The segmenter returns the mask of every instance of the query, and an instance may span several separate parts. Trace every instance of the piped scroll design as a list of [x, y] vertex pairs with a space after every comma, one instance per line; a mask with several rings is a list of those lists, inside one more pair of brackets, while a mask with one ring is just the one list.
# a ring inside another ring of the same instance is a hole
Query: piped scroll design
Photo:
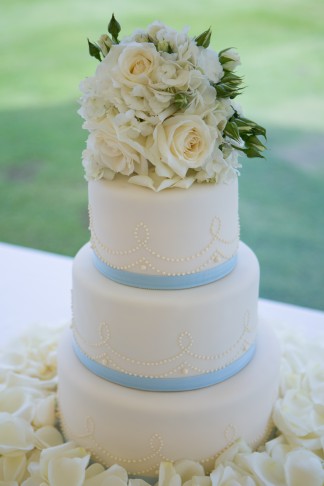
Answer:
[[[245, 353], [254, 342], [255, 335], [255, 331], [250, 324], [250, 312], [247, 310], [244, 314], [241, 334], [233, 344], [223, 351], [212, 355], [203, 354], [194, 352], [194, 339], [192, 335], [189, 331], [185, 330], [178, 335], [177, 340], [178, 353], [172, 355], [162, 359], [146, 361], [133, 358], [124, 354], [115, 348], [112, 342], [111, 332], [108, 323], [104, 322], [99, 325], [98, 330], [99, 337], [97, 341], [91, 342], [82, 335], [74, 320], [72, 327], [76, 341], [84, 353], [93, 360], [103, 365], [123, 373], [130, 375], [141, 376], [147, 378], [167, 378], [165, 377], [193, 374], [201, 374], [213, 372], [226, 367]], [[213, 362], [213, 366], [208, 368], [197, 365], [200, 362]], [[168, 371], [159, 372], [158, 367], [172, 366]], [[142, 369], [146, 369], [152, 373], [143, 373]], [[135, 372], [138, 367], [142, 368], [140, 372]]]
[[[89, 227], [91, 234], [91, 245], [96, 254], [106, 265], [117, 270], [146, 272], [161, 275], [167, 275], [171, 276], [182, 275], [197, 273], [211, 267], [230, 259], [236, 254], [239, 242], [239, 224], [237, 221], [237, 233], [230, 239], [226, 239], [221, 235], [222, 229], [222, 224], [219, 217], [215, 216], [211, 222], [209, 230], [209, 241], [203, 248], [189, 255], [185, 255], [178, 257], [163, 254], [150, 246], [151, 234], [150, 228], [142, 221], [136, 224], [132, 233], [134, 245], [124, 250], [113, 248], [101, 241], [98, 235], [94, 223], [91, 208], [89, 204]], [[173, 270], [178, 267], [178, 271]], [[187, 269], [189, 264], [190, 270]]]
[[[84, 429], [81, 433], [78, 427], [78, 433], [75, 433], [64, 418], [61, 412], [60, 417], [61, 426], [66, 436], [71, 440], [82, 443], [92, 454], [93, 459], [103, 463], [108, 467], [116, 463], [124, 467], [128, 472], [131, 467], [131, 473], [137, 476], [142, 476], [150, 474], [156, 475], [161, 461], [173, 461], [163, 451], [165, 446], [163, 436], [155, 431], [148, 439], [148, 451], [145, 456], [128, 458], [122, 457], [115, 454], [110, 451], [98, 441], [97, 437], [95, 420], [90, 416], [86, 416]], [[235, 426], [231, 422], [225, 426], [223, 431], [224, 443], [224, 447], [216, 453], [205, 458], [195, 459], [204, 466], [206, 473], [210, 473], [215, 463], [216, 459], [236, 442], [240, 437]], [[253, 450], [270, 438], [274, 426], [272, 420], [269, 420], [263, 432], [251, 441], [246, 441]]]

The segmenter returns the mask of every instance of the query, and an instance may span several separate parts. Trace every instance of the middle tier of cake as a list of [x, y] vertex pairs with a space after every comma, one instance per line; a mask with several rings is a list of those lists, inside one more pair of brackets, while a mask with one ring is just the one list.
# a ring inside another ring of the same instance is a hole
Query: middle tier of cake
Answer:
[[258, 317], [257, 308], [259, 285], [259, 267], [256, 255], [245, 245], [240, 242], [237, 265], [234, 270], [224, 278], [208, 285], [184, 290], [145, 290], [118, 284], [104, 277], [95, 267], [92, 260], [92, 251], [89, 243], [83, 247], [74, 260], [73, 273], [73, 330], [76, 355], [93, 372], [111, 381], [135, 388], [157, 390], [172, 390], [201, 388], [224, 380], [240, 371], [252, 358], [254, 351]]

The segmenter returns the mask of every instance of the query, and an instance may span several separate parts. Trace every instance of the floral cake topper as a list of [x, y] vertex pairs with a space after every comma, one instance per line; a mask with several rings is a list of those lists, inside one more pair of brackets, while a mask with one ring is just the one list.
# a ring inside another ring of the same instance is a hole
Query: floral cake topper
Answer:
[[239, 172], [238, 154], [244, 153], [249, 157], [262, 157], [262, 152], [265, 148], [259, 137], [266, 137], [265, 129], [242, 115], [242, 110], [234, 100], [242, 91], [242, 78], [234, 72], [240, 61], [237, 51], [231, 47], [217, 53], [209, 48], [211, 33], [210, 28], [197, 37], [189, 37], [188, 29], [178, 32], [157, 21], [149, 25], [146, 30], [137, 30], [131, 35], [119, 40], [121, 27], [113, 15], [108, 25], [108, 33], [101, 36], [97, 43], [88, 42], [90, 55], [101, 61], [93, 77], [86, 78], [80, 85], [82, 95], [79, 113], [85, 120], [83, 127], [90, 132], [82, 158], [87, 179], [112, 179], [119, 173], [128, 177], [129, 182], [148, 187], [156, 191], [171, 187], [189, 188], [194, 182], [212, 182], [217, 183], [228, 180]]

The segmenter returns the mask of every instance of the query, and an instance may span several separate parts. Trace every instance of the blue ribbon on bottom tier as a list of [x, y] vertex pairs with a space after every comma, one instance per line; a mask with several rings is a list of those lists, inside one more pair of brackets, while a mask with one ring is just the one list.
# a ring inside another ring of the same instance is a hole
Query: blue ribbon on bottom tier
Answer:
[[232, 377], [240, 371], [250, 362], [253, 357], [255, 352], [256, 345], [254, 342], [247, 351], [236, 360], [227, 366], [221, 369], [203, 374], [183, 377], [163, 378], [146, 377], [128, 374], [107, 367], [97, 362], [86, 355], [80, 348], [73, 338], [73, 343], [74, 351], [80, 362], [90, 371], [101, 378], [116, 384], [135, 389], [147, 391], [165, 392], [188, 391], [207, 387], [224, 381]]
[[237, 255], [235, 255], [228, 260], [212, 268], [202, 271], [190, 274], [178, 275], [153, 275], [141, 274], [113, 268], [104, 262], [93, 251], [93, 258], [94, 264], [101, 274], [113, 281], [125, 285], [139, 288], [159, 290], [173, 290], [193, 288], [214, 282], [228, 275], [234, 268], [237, 262]]

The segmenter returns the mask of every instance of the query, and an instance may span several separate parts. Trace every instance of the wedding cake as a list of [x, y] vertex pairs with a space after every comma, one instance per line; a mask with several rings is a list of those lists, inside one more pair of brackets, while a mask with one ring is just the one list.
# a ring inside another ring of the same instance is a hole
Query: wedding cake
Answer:
[[161, 461], [187, 458], [201, 462], [207, 471], [211, 469], [217, 456], [240, 437], [255, 448], [268, 437], [272, 429], [270, 417], [277, 394], [279, 377], [279, 348], [271, 328], [258, 319], [259, 264], [253, 251], [239, 240], [238, 189], [239, 151], [250, 157], [260, 156], [264, 147], [259, 138], [266, 130], [244, 116], [234, 99], [240, 92], [241, 78], [233, 72], [240, 61], [236, 50], [226, 49], [217, 54], [209, 49], [210, 29], [192, 39], [186, 30], [179, 33], [158, 22], [119, 41], [120, 26], [113, 15], [106, 34], [96, 44], [89, 42], [90, 53], [100, 61], [95, 75], [82, 83], [81, 115], [89, 135], [83, 159], [88, 184], [89, 214], [91, 241], [82, 248], [74, 259], [72, 299], [73, 323], [60, 344], [58, 360], [60, 418], [65, 435], [90, 451], [95, 459], [107, 466], [118, 463], [135, 476], [156, 477]]

